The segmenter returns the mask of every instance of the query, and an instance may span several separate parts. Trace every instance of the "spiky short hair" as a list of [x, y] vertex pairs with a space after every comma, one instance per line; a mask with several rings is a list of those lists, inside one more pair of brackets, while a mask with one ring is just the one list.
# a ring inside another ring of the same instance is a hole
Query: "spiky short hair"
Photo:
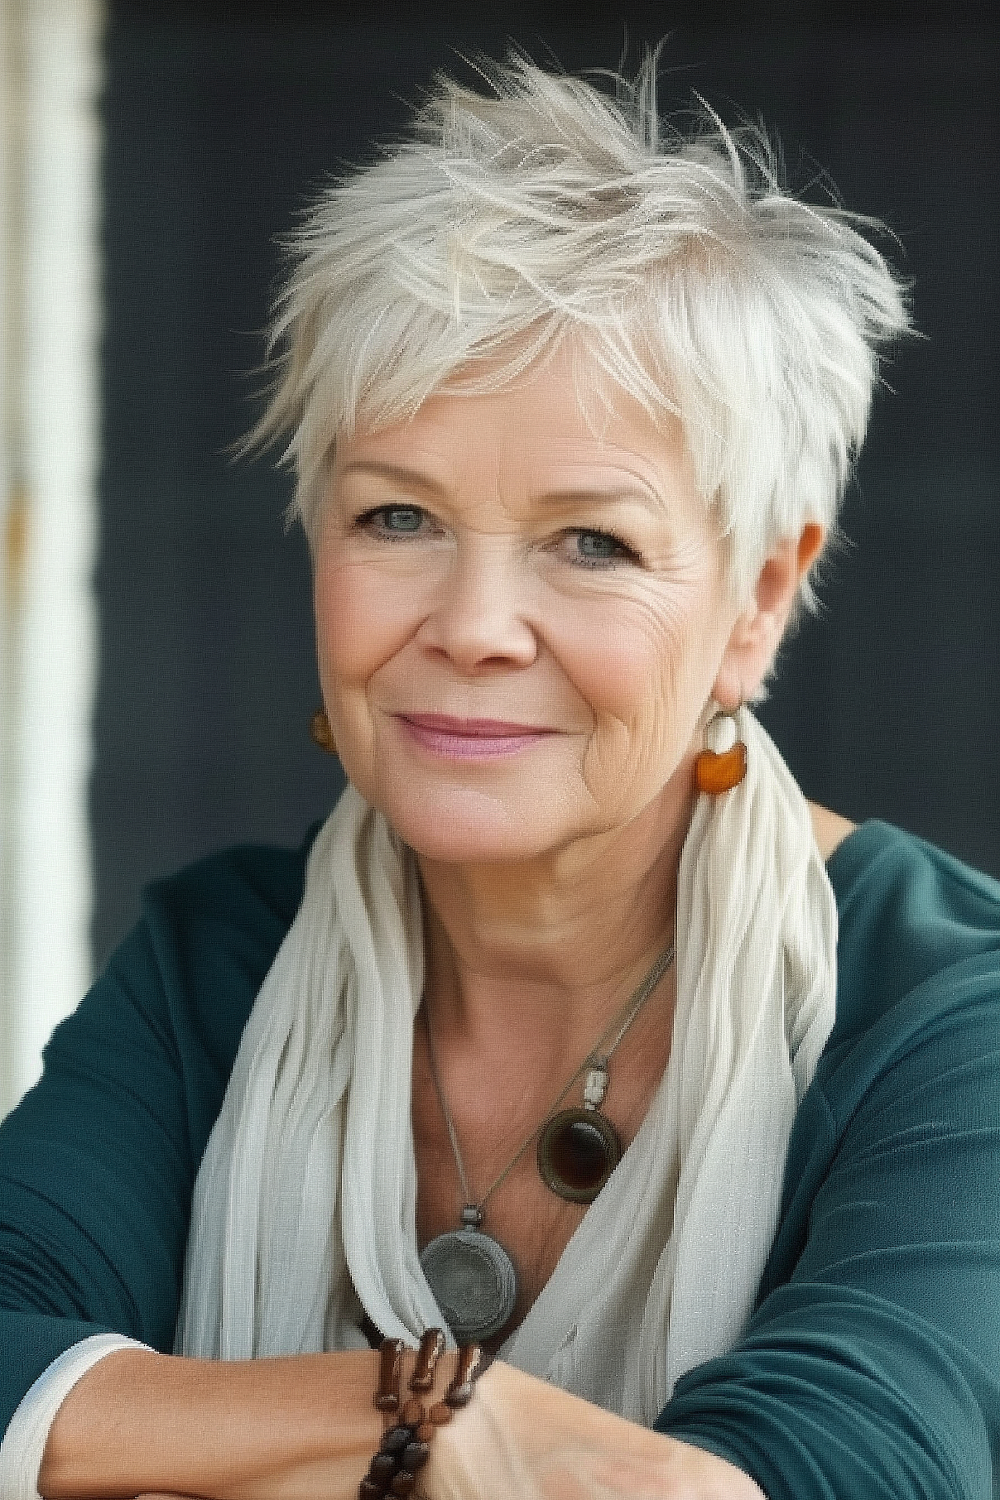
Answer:
[[832, 528], [853, 459], [864, 437], [882, 349], [908, 327], [904, 288], [860, 230], [875, 226], [835, 206], [806, 204], [783, 190], [770, 142], [759, 128], [726, 129], [706, 106], [685, 131], [657, 114], [655, 53], [650, 53], [632, 81], [615, 76], [609, 87], [543, 70], [519, 57], [482, 68], [488, 91], [480, 93], [439, 76], [404, 142], [326, 191], [290, 242], [294, 265], [274, 318], [272, 352], [280, 351], [279, 379], [257, 436], [285, 435], [297, 476], [296, 508], [311, 535], [336, 436], [401, 420], [441, 387], [481, 392], [509, 383], [571, 336], [588, 369], [603, 371], [655, 416], [674, 411], [683, 424], [701, 494], [717, 513], [736, 595], [747, 592], [771, 546], [813, 520]]

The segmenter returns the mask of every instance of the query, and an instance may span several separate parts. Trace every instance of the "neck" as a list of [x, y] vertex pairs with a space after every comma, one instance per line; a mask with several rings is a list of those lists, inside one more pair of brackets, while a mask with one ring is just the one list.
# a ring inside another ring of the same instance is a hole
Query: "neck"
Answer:
[[437, 1033], [450, 1033], [479, 1047], [499, 1049], [513, 1037], [529, 1037], [538, 1059], [586, 1050], [615, 1010], [638, 984], [673, 934], [677, 870], [688, 818], [668, 820], [655, 804], [625, 830], [591, 839], [540, 860], [499, 866], [445, 865], [418, 858], [424, 898], [427, 994]]

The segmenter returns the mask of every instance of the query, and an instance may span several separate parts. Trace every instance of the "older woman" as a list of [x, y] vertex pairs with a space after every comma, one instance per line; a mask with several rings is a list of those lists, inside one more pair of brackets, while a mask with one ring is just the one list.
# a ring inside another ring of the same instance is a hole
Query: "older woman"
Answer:
[[[290, 433], [300, 512], [313, 548], [323, 740], [340, 755], [351, 785], [306, 852], [235, 850], [152, 889], [143, 923], [50, 1047], [45, 1079], [3, 1128], [3, 1496], [175, 1496], [279, 1500], [422, 1491], [433, 1500], [512, 1497], [989, 1496], [1000, 1399], [1000, 1089], [996, 1059], [1000, 894], [992, 883], [898, 831], [809, 807], [750, 710], [821, 552], [868, 415], [880, 347], [906, 327], [901, 293], [886, 265], [843, 212], [798, 204], [776, 184], [764, 143], [706, 126], [684, 141], [657, 123], [652, 61], [619, 97], [516, 63], [482, 97], [441, 81], [405, 146], [328, 193], [303, 231], [277, 331], [288, 351], [265, 431]], [[499, 1357], [471, 1392], [477, 1345]]]

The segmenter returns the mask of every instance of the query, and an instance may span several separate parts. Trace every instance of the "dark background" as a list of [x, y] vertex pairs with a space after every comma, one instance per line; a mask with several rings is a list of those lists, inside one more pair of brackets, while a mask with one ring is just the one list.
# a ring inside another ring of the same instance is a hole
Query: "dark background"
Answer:
[[701, 92], [731, 121], [761, 115], [783, 140], [790, 179], [801, 188], [828, 173], [848, 206], [882, 218], [898, 238], [897, 263], [914, 279], [916, 320], [924, 336], [894, 359], [843, 519], [851, 544], [824, 591], [825, 611], [789, 644], [764, 717], [808, 794], [855, 818], [881, 815], [1000, 875], [1000, 799], [996, 793], [1000, 646], [997, 402], [998, 30], [985, 9], [909, 7], [905, 22], [878, 6], [693, 5], [553, 6], [367, 6], [347, 21], [339, 5], [112, 4], [106, 42], [104, 434], [98, 571], [101, 647], [92, 807], [96, 869], [95, 958], [100, 962], [136, 915], [141, 883], [223, 843], [261, 839], [295, 843], [336, 796], [337, 767], [309, 743], [307, 722], [318, 700], [311, 638], [308, 558], [301, 534], [282, 530], [290, 483], [265, 463], [233, 463], [227, 453], [256, 413], [254, 370], [280, 262], [273, 243], [331, 171], [369, 159], [372, 139], [393, 134], [435, 67], [462, 71], [461, 54], [500, 53], [512, 37], [541, 62], [551, 55], [568, 68], [617, 65], [624, 47], [673, 33], [664, 55], [663, 104], [680, 109]]

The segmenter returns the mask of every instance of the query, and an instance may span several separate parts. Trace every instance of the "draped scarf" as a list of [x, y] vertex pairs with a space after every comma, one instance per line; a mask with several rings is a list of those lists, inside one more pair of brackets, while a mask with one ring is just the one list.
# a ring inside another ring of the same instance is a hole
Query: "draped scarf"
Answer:
[[[583, 1217], [541, 1294], [499, 1353], [509, 1363], [633, 1420], [650, 1424], [666, 1403], [680, 1374], [734, 1346], [750, 1312], [777, 1224], [785, 1158], [794, 1117], [834, 1021], [837, 910], [804, 798], [767, 733], [748, 710], [740, 709], [737, 723], [748, 750], [748, 775], [733, 792], [698, 798], [679, 866], [676, 935], [677, 997], [669, 1061], [644, 1120], [608, 1183]], [[222, 1107], [196, 1179], [175, 1350], [186, 1355], [230, 1360], [367, 1346], [361, 1327], [366, 1315], [386, 1335], [415, 1344], [424, 1328], [444, 1322], [420, 1265], [415, 1224], [417, 1182], [411, 1124], [412, 1029], [423, 989], [422, 921], [415, 859], [378, 812], [349, 786], [312, 845], [300, 909], [262, 985], [243, 1035]]]

